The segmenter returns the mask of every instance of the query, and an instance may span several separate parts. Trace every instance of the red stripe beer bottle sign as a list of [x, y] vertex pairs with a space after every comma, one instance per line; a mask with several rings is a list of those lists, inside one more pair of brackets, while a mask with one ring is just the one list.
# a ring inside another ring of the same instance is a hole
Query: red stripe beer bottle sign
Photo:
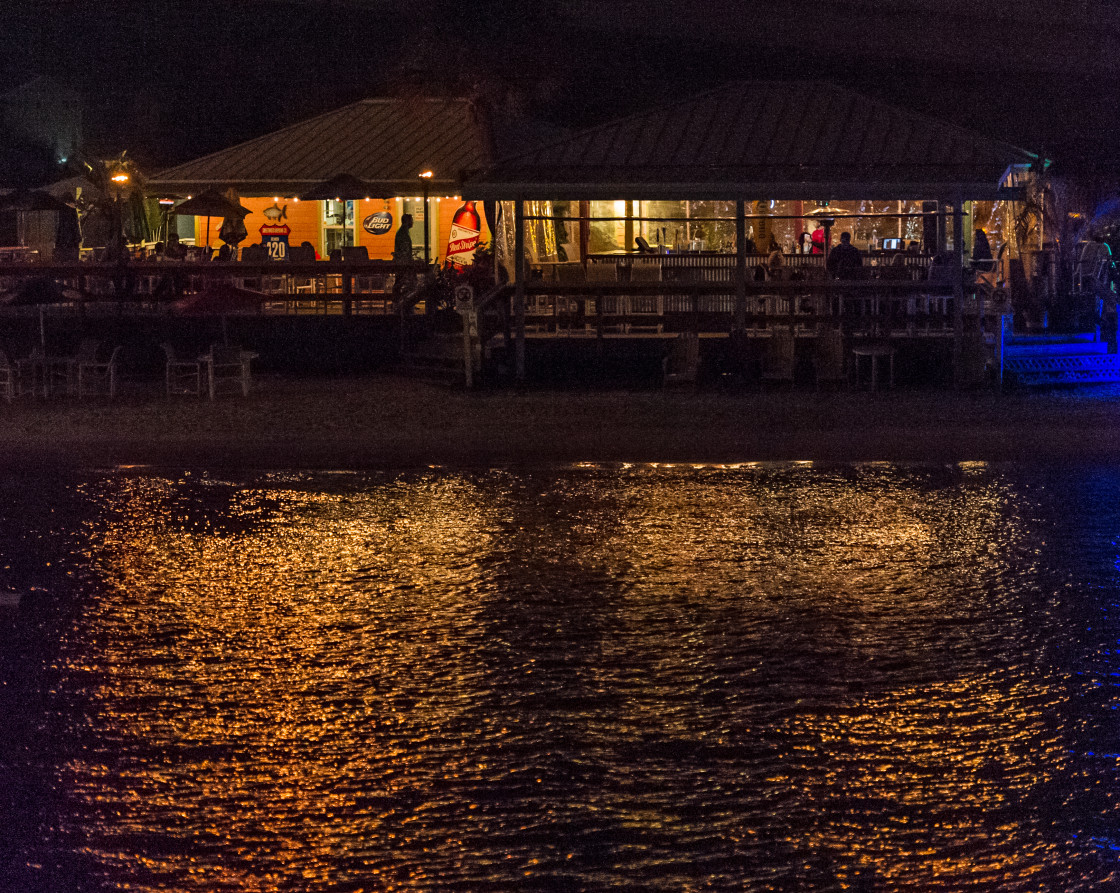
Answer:
[[454, 265], [463, 266], [473, 263], [473, 256], [480, 240], [481, 220], [473, 201], [467, 201], [456, 211], [452, 221], [446, 255], [447, 262]]

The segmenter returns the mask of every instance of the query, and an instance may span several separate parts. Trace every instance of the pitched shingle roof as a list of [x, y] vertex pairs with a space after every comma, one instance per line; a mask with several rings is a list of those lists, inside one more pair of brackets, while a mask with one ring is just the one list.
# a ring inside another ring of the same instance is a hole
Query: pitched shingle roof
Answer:
[[492, 154], [488, 129], [475, 105], [467, 99], [405, 99], [367, 99], [163, 171], [148, 181], [152, 189], [170, 192], [196, 191], [209, 186], [234, 187], [243, 195], [298, 195], [337, 175], [346, 173], [364, 180], [378, 191], [373, 197], [419, 194], [421, 171], [433, 170], [429, 186], [433, 193], [457, 190], [461, 170], [489, 164]]
[[729, 198], [737, 195], [754, 198], [856, 198], [951, 197], [959, 187], [969, 199], [993, 193], [1008, 166], [1037, 160], [1030, 153], [955, 126], [824, 83], [738, 82], [693, 98], [579, 132], [570, 138], [469, 172], [463, 191], [476, 198], [510, 198], [519, 193], [530, 198]]

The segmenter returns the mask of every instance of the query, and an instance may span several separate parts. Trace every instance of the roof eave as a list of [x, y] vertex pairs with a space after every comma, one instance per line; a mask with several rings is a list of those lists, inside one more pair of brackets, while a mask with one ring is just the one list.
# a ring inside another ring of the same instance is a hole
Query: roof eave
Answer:
[[997, 182], [980, 180], [960, 182], [933, 181], [865, 182], [830, 181], [754, 181], [714, 183], [704, 182], [583, 183], [566, 181], [549, 182], [517, 181], [468, 181], [461, 186], [465, 198], [475, 200], [641, 200], [696, 200], [725, 201], [738, 199], [813, 200], [853, 201], [858, 200], [941, 199], [951, 201], [958, 195], [967, 200], [996, 200], [1012, 198]]
[[[301, 195], [320, 185], [321, 180], [306, 179], [290, 180], [244, 180], [230, 179], [212, 180], [193, 178], [180, 180], [174, 179], [153, 179], [148, 181], [148, 192], [153, 193], [163, 192], [172, 193], [196, 192], [208, 188], [222, 189], [234, 188], [241, 197], [288, 197]], [[371, 188], [370, 198], [418, 197], [423, 194], [424, 182], [418, 178], [414, 180], [368, 181]], [[457, 180], [433, 179], [427, 182], [429, 196], [457, 194], [461, 191]]]

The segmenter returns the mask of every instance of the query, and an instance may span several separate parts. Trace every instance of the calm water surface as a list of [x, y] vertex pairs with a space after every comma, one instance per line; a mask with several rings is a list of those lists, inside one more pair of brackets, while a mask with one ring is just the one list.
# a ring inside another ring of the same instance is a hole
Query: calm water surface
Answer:
[[249, 475], [236, 479], [132, 469], [0, 482], [0, 589], [24, 593], [21, 607], [0, 609], [0, 889], [33, 891], [496, 890], [1120, 890], [1119, 470], [792, 464], [727, 467], [586, 466], [534, 471]]

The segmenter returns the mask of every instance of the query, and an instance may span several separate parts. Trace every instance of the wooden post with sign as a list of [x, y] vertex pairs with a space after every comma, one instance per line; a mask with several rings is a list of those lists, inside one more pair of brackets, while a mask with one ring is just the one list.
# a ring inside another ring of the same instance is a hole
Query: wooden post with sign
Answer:
[[460, 316], [462, 325], [465, 384], [468, 389], [472, 389], [481, 366], [481, 349], [478, 322], [478, 313], [474, 300], [475, 296], [473, 287], [468, 284], [461, 284], [454, 289], [455, 307]]

